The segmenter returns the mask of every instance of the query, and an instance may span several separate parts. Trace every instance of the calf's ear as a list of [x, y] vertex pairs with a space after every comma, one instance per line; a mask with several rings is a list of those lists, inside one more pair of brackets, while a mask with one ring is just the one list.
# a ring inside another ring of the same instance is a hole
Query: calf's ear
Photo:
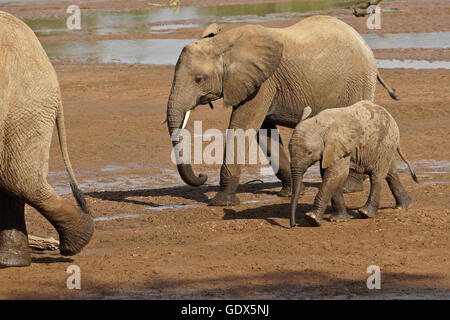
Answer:
[[208, 38], [213, 37], [218, 34], [221, 30], [221, 29], [219, 25], [215, 23], [214, 23], [210, 25], [202, 32], [201, 38]]

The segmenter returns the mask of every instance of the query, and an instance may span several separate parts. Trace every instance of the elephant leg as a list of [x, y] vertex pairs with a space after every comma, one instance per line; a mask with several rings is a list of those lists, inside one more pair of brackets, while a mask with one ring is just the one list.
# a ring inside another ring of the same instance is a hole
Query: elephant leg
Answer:
[[308, 223], [315, 226], [319, 226], [328, 203], [334, 196], [336, 208], [341, 215], [346, 204], [343, 201], [343, 197], [339, 199], [339, 193], [342, 189], [349, 172], [350, 161], [350, 157], [346, 157], [339, 160], [325, 170], [321, 169], [322, 180], [323, 180], [320, 188], [315, 198], [312, 211], [305, 214], [305, 218]]
[[[280, 134], [278, 132], [278, 156], [274, 156], [272, 159], [272, 145], [274, 138], [272, 135], [272, 130], [278, 130], [276, 126], [271, 121], [266, 119], [263, 124], [261, 128], [266, 130], [267, 134], [267, 138], [262, 138], [261, 132], [258, 133], [258, 140], [262, 149], [267, 157], [271, 159], [271, 165], [277, 178], [282, 182], [282, 188], [278, 194], [281, 197], [287, 197], [291, 196], [292, 192], [292, 187], [290, 169], [290, 162], [284, 148]], [[270, 139], [271, 143], [265, 143]]]
[[359, 192], [363, 191], [363, 183], [366, 177], [364, 174], [361, 174], [351, 169], [350, 169], [348, 177], [346, 181], [345, 182], [343, 190], [344, 193], [350, 193]]
[[[224, 162], [221, 168], [220, 175], [220, 188], [218, 193], [210, 201], [209, 205], [214, 206], [230, 206], [240, 204], [239, 198], [235, 195], [238, 187], [242, 163], [242, 158], [245, 159], [249, 149], [249, 144], [255, 136], [257, 132], [261, 127], [265, 118], [271, 102], [275, 94], [275, 91], [266, 90], [263, 85], [257, 94], [248, 101], [234, 108], [231, 116], [224, 155]], [[249, 143], [239, 143], [240, 138], [236, 139], [233, 137], [238, 136], [238, 132], [245, 133]]]
[[60, 245], [60, 253], [63, 255], [73, 255], [78, 253], [90, 240], [94, 230], [94, 226], [92, 216], [83, 212], [83, 211], [57, 195], [50, 185], [45, 181], [36, 185], [36, 187], [25, 193], [26, 202], [38, 210], [53, 226], [57, 231], [59, 235]]
[[396, 208], [401, 208], [406, 209], [411, 207], [413, 201], [404, 188], [400, 181], [397, 171], [395, 160], [394, 159], [391, 163], [389, 171], [386, 177], [386, 180], [393, 195], [396, 201]]
[[375, 173], [370, 173], [370, 191], [368, 199], [365, 205], [357, 211], [365, 218], [370, 218], [374, 217], [378, 214], [378, 210], [380, 199], [381, 186], [386, 175], [383, 175]]
[[0, 267], [20, 267], [29, 266], [31, 263], [31, 253], [28, 244], [28, 237], [25, 223], [24, 214], [25, 203], [21, 200], [17, 199], [10, 195], [0, 191]]

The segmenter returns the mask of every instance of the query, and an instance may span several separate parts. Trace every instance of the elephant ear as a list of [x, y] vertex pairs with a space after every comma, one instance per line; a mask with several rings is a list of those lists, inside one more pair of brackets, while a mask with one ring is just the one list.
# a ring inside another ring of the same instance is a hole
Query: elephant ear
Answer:
[[274, 73], [281, 61], [283, 49], [283, 44], [279, 41], [262, 26], [254, 25], [249, 25], [240, 28], [241, 34], [236, 37], [224, 55], [223, 95], [224, 99], [224, 106], [229, 107], [236, 106], [256, 91], [262, 84], [266, 80]]
[[324, 140], [324, 150], [322, 158], [322, 168], [326, 169], [340, 159], [351, 154], [359, 145], [362, 133], [362, 128], [359, 122], [349, 117], [344, 120], [338, 119], [330, 126], [325, 135]]
[[201, 38], [208, 38], [213, 37], [218, 34], [221, 30], [221, 29], [219, 25], [215, 23], [214, 23], [210, 25], [202, 32]]

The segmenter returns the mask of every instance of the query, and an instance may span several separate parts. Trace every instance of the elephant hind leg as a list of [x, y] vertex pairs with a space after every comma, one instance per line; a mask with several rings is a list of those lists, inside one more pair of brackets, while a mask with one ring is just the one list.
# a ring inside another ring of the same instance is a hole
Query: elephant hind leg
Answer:
[[28, 239], [24, 216], [24, 211], [25, 203], [22, 201], [4, 192], [0, 191], [0, 267], [20, 267], [29, 266], [31, 263], [31, 253], [28, 244]]
[[[260, 146], [264, 152], [267, 158], [270, 158], [271, 165], [277, 178], [282, 182], [282, 188], [278, 194], [281, 197], [290, 197], [292, 193], [292, 187], [290, 169], [290, 162], [288, 157], [284, 149], [283, 143], [281, 137], [275, 124], [273, 124], [270, 120], [266, 119], [263, 123], [261, 129], [267, 130], [267, 134], [264, 138], [261, 134], [263, 131], [258, 132], [258, 139]], [[272, 150], [272, 144], [277, 145], [278, 149], [278, 154], [274, 154]], [[275, 136], [271, 135], [275, 132]], [[279, 141], [275, 141], [276, 138]], [[303, 191], [304, 189], [303, 185], [302, 187]]]
[[71, 204], [56, 194], [49, 184], [45, 181], [29, 192], [25, 196], [26, 202], [38, 210], [53, 226], [57, 231], [59, 235], [60, 245], [60, 253], [63, 255], [73, 255], [78, 253], [90, 240], [93, 234], [94, 228], [93, 220], [91, 215], [85, 213], [79, 208]]
[[349, 174], [346, 181], [345, 182], [343, 190], [344, 193], [352, 193], [359, 192], [363, 191], [363, 183], [366, 177], [364, 174], [361, 174], [351, 169], [350, 168]]
[[396, 208], [401, 208], [406, 209], [411, 207], [413, 201], [404, 188], [400, 181], [397, 171], [395, 160], [394, 159], [391, 163], [389, 171], [386, 177], [386, 180], [393, 195], [396, 201]]
[[378, 213], [378, 209], [380, 200], [381, 188], [383, 181], [386, 178], [387, 172], [378, 172], [374, 173], [374, 172], [370, 173], [370, 191], [368, 199], [365, 205], [357, 211], [365, 218], [371, 218], [375, 217]]

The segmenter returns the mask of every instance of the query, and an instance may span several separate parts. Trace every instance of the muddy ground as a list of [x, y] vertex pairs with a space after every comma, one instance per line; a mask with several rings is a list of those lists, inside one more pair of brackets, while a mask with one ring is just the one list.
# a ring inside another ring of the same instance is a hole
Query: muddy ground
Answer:
[[[275, 196], [281, 185], [271, 176], [260, 176], [258, 166], [245, 166], [239, 190], [240, 205], [226, 208], [208, 207], [207, 202], [218, 189], [219, 166], [196, 165], [194, 170], [209, 174], [208, 185], [198, 188], [184, 185], [170, 160], [170, 141], [166, 127], [159, 124], [165, 117], [166, 105], [174, 70], [174, 66], [69, 64], [57, 63], [55, 67], [59, 77], [63, 95], [70, 156], [77, 175], [87, 194], [87, 200], [97, 220], [95, 236], [83, 252], [75, 257], [63, 257], [54, 251], [34, 252], [31, 267], [0, 270], [0, 299], [89, 299], [128, 298], [162, 299], [171, 298], [381, 298], [450, 298], [450, 257], [449, 253], [450, 189], [450, 70], [432, 70], [397, 69], [381, 70], [384, 79], [398, 91], [401, 101], [392, 101], [381, 86], [377, 87], [376, 102], [386, 107], [394, 116], [400, 126], [402, 150], [417, 168], [420, 184], [415, 184], [404, 169], [400, 177], [415, 202], [409, 210], [393, 210], [394, 203], [386, 184], [383, 190], [380, 214], [374, 219], [359, 219], [355, 209], [364, 204], [368, 191], [367, 180], [364, 192], [346, 195], [346, 203], [355, 219], [339, 224], [325, 221], [321, 227], [309, 227], [304, 223], [290, 230], [288, 217], [289, 200]], [[442, 20], [441, 7], [448, 6], [448, 1], [410, 1], [419, 8], [408, 13], [419, 22], [413, 32], [450, 31], [450, 26]], [[448, 49], [376, 50], [377, 58], [450, 60]], [[68, 185], [55, 133], [51, 149], [49, 181], [70, 201], [75, 202], [67, 190]], [[230, 113], [218, 102], [214, 111], [205, 106], [194, 111], [190, 118], [203, 121], [203, 128], [226, 129]], [[49, 223], [32, 208], [26, 207], [28, 231], [33, 235], [58, 237]], [[299, 210], [310, 210], [321, 179], [313, 172], [307, 182], [307, 191], [300, 201]], [[66, 268], [74, 264], [81, 267], [82, 290], [68, 290]], [[382, 290], [367, 290], [367, 268], [370, 264], [381, 267]], [[385, 21], [389, 33], [408, 20], [407, 13], [398, 13], [404, 17]], [[287, 143], [291, 131], [282, 127], [282, 136]], [[362, 29], [362, 21], [346, 17], [356, 27]], [[262, 178], [266, 183], [244, 184], [254, 178]], [[47, 9], [46, 5], [35, 3], [33, 9]], [[189, 30], [193, 34], [200, 30]]]

